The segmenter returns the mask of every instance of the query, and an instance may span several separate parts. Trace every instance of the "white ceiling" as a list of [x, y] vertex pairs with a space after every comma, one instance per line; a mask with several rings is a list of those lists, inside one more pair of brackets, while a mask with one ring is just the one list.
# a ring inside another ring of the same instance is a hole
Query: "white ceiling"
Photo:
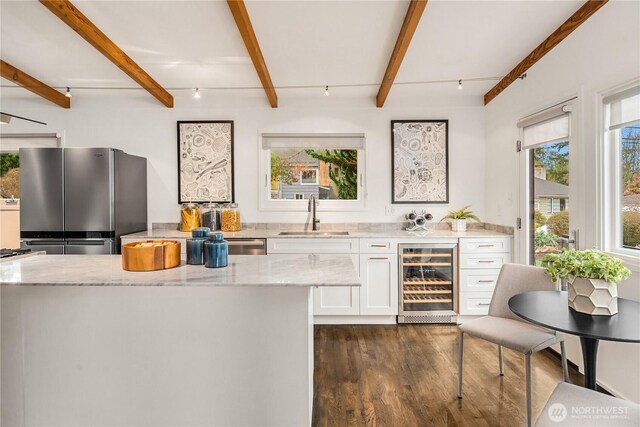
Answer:
[[[341, 85], [379, 83], [384, 73], [409, 1], [262, 1], [247, 1], [247, 8], [275, 86]], [[159, 83], [168, 88], [221, 87], [252, 87], [261, 86], [225, 1], [75, 1], [76, 6]], [[469, 79], [504, 75], [584, 3], [580, 1], [443, 1], [430, 0], [396, 79], [397, 82]], [[31, 0], [13, 1], [1, 0], [0, 5], [0, 58], [50, 85], [58, 87], [137, 87], [134, 82], [38, 2]], [[457, 91], [457, 83], [393, 86], [390, 97], [435, 95], [482, 96], [496, 81], [466, 83], [463, 91]], [[375, 96], [377, 85], [358, 88], [334, 88], [331, 96]], [[306, 95], [319, 89], [294, 90], [278, 89], [281, 106], [288, 96]], [[3, 89], [3, 96], [24, 96], [26, 90]]]

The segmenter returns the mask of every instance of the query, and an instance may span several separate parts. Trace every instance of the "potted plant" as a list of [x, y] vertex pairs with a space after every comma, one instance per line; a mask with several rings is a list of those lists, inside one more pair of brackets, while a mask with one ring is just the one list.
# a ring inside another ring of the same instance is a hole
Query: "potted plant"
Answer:
[[459, 210], [453, 211], [449, 211], [447, 215], [443, 217], [440, 221], [441, 222], [447, 219], [451, 220], [452, 231], [459, 232], [466, 231], [466, 223], [467, 219], [472, 219], [478, 222], [480, 222], [479, 218], [469, 209], [471, 205], [468, 205]]
[[618, 313], [618, 303], [617, 284], [631, 276], [631, 271], [624, 266], [621, 260], [613, 257], [599, 250], [578, 250], [570, 249], [557, 254], [548, 254], [543, 258], [542, 263], [547, 273], [553, 280], [566, 279], [568, 284], [568, 305], [576, 311], [592, 315], [601, 315], [610, 316]]

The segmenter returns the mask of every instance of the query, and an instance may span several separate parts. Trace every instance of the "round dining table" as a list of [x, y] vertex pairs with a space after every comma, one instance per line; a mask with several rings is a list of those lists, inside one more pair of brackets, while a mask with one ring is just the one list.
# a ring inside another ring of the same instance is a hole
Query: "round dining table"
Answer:
[[640, 303], [632, 300], [618, 298], [618, 313], [612, 316], [592, 315], [577, 312], [568, 306], [567, 291], [532, 291], [516, 295], [509, 299], [508, 304], [512, 312], [531, 323], [546, 328], [578, 336], [582, 347], [585, 377], [584, 382], [585, 387], [596, 390], [596, 368], [598, 345], [600, 340], [636, 343], [640, 343]]

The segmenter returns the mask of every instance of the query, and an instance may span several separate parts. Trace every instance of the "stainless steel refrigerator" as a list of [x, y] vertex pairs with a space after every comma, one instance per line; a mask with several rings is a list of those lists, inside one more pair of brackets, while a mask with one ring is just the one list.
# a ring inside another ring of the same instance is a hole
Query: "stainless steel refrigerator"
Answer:
[[21, 246], [54, 254], [111, 254], [120, 253], [120, 237], [124, 234], [145, 230], [147, 226], [147, 185], [146, 158], [130, 155], [112, 148], [21, 148], [19, 152], [20, 164], [21, 205], [20, 214]]

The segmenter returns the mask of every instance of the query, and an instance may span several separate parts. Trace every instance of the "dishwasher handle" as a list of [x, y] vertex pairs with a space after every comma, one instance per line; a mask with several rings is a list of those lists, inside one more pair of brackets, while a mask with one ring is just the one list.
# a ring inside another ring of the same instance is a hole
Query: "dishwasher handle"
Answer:
[[229, 248], [229, 255], [266, 255], [266, 239], [235, 238], [228, 238], [227, 241]]

